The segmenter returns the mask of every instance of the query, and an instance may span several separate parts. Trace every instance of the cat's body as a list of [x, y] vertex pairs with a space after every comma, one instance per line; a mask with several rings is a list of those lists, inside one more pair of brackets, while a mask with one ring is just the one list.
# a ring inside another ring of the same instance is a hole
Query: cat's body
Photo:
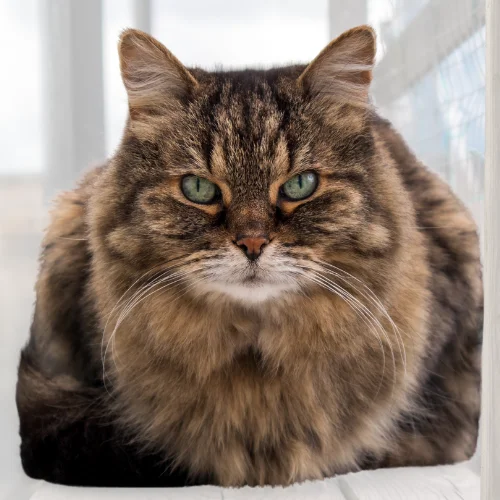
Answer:
[[[341, 37], [329, 49], [343, 56], [330, 67], [338, 69], [354, 36], [355, 61], [344, 83], [351, 94], [342, 103], [323, 95], [322, 73], [327, 51], [308, 67], [210, 74], [195, 69], [189, 74], [172, 55], [147, 37], [133, 32], [122, 40], [122, 70], [128, 91], [132, 114], [119, 151], [109, 164], [89, 173], [79, 188], [61, 197], [45, 239], [31, 339], [21, 358], [18, 389], [23, 465], [30, 475], [70, 484], [184, 484], [187, 480], [227, 485], [284, 484], [368, 467], [447, 463], [468, 458], [475, 448], [479, 410], [479, 352], [482, 315], [482, 292], [477, 234], [470, 216], [446, 186], [417, 161], [391, 126], [357, 102], [368, 83], [364, 59], [373, 60], [372, 32], [365, 27]], [[219, 185], [221, 199], [201, 206], [183, 197], [178, 181], [193, 173]], [[317, 190], [297, 202], [283, 196], [283, 183], [295, 173], [317, 171]], [[177, 101], [158, 104], [158, 88], [144, 86], [144, 80], [164, 84]], [[170, 72], [163, 82], [150, 76], [159, 51], [168, 59], [161, 68]], [[148, 66], [137, 69], [133, 51], [139, 47]], [[258, 260], [248, 250], [257, 241]]]

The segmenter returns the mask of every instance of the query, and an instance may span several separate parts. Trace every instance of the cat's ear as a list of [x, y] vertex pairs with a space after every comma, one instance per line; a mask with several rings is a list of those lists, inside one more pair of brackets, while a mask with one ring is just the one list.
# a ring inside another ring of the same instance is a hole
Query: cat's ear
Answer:
[[196, 80], [182, 64], [165, 46], [149, 35], [141, 31], [129, 28], [122, 33], [118, 46], [120, 61], [121, 75], [128, 94], [129, 106], [132, 118], [135, 113], [156, 112], [160, 109], [175, 105], [186, 100], [198, 84]]
[[366, 107], [369, 103], [369, 87], [372, 77], [372, 73], [376, 52], [376, 36], [372, 28], [368, 26], [359, 26], [344, 33], [329, 43], [307, 67], [298, 79], [298, 84], [305, 92], [314, 97], [320, 97], [322, 101], [326, 100]]

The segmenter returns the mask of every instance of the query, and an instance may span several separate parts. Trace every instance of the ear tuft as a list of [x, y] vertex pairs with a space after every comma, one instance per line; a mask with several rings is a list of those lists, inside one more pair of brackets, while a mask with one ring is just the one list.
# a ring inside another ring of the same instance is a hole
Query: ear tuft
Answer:
[[329, 43], [307, 67], [298, 79], [298, 84], [307, 93], [313, 97], [317, 97], [341, 104], [349, 104], [360, 107], [367, 107], [369, 103], [369, 87], [372, 77], [372, 70], [374, 65], [376, 50], [376, 36], [374, 30], [368, 26], [359, 26], [344, 33]]
[[158, 41], [149, 35], [141, 31], [133, 29], [127, 29], [121, 35], [118, 46], [122, 78], [128, 94], [130, 111], [149, 112], [166, 107], [173, 102], [186, 99], [197, 85], [197, 81], [172, 53]]

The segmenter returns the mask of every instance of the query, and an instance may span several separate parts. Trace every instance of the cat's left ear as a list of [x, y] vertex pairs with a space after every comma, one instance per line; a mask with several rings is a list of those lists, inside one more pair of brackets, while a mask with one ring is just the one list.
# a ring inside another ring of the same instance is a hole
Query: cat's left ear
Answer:
[[141, 31], [129, 28], [122, 33], [118, 46], [122, 78], [128, 94], [129, 106], [132, 118], [136, 112], [140, 114], [150, 112], [157, 113], [159, 110], [173, 106], [177, 106], [188, 98], [193, 91], [198, 85], [197, 81], [175, 56], [163, 45], [151, 36]]
[[307, 93], [313, 97], [320, 97], [323, 102], [331, 100], [340, 104], [349, 104], [360, 107], [366, 107], [369, 103], [369, 86], [371, 81], [376, 52], [376, 38], [374, 30], [368, 26], [359, 26], [344, 33], [329, 43], [307, 67], [298, 79], [299, 86]]

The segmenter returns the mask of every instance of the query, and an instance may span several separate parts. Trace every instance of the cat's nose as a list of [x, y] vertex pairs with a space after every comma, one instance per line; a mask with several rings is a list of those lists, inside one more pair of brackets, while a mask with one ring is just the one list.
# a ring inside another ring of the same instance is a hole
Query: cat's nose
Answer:
[[264, 246], [269, 243], [269, 237], [266, 235], [253, 236], [241, 235], [236, 236], [236, 245], [240, 247], [245, 253], [249, 260], [254, 261], [260, 256], [263, 250]]

